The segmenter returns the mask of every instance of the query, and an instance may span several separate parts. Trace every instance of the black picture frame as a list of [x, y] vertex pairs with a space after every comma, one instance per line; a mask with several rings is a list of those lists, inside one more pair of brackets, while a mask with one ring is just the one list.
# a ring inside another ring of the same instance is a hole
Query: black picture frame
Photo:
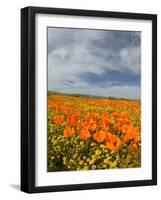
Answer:
[[[156, 185], [157, 183], [157, 15], [151, 14], [128, 13], [118, 12], [101, 11], [91, 10], [84, 10], [66, 9], [56, 8], [34, 7], [27, 7], [21, 9], [21, 190], [28, 193], [47, 192], [64, 191], [73, 190], [96, 189], [124, 187]], [[56, 14], [63, 15], [99, 17], [118, 18], [127, 19], [150, 20], [152, 21], [152, 179], [150, 180], [129, 181], [119, 182], [96, 183], [82, 184], [68, 185], [50, 186], [46, 186], [36, 187], [35, 184], [35, 117], [35, 90], [36, 92], [35, 83], [35, 14]]]

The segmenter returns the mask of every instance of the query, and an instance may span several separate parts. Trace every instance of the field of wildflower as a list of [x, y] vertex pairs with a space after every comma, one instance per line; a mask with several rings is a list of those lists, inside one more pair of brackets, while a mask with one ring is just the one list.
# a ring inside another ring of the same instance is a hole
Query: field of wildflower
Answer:
[[76, 96], [66, 95], [49, 92], [48, 95], [48, 141], [48, 172], [59, 171], [87, 170], [102, 169], [127, 168], [134, 168], [141, 167], [141, 105], [140, 101], [125, 100], [102, 98], [95, 98], [83, 96]]

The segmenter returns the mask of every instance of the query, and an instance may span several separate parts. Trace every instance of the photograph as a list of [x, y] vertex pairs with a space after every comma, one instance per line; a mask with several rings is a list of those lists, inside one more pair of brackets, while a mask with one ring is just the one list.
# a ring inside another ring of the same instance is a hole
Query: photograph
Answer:
[[95, 10], [70, 9], [45, 7], [26, 7], [21, 9], [21, 114], [22, 118], [21, 123], [21, 190], [30, 193], [82, 190], [153, 185], [157, 185], [157, 15], [153, 14]]
[[114, 30], [100, 29], [75, 28], [63, 27], [52, 27], [48, 26], [47, 29], [47, 137], [47, 172], [94, 170], [109, 170], [128, 168], [140, 168], [142, 164], [141, 161], [142, 140], [141, 114], [141, 31]]

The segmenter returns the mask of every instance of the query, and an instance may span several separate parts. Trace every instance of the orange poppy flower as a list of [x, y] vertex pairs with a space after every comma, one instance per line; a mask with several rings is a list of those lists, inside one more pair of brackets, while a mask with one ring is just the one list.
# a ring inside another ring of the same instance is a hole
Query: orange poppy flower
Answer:
[[93, 113], [92, 112], [91, 117], [95, 120], [99, 119], [99, 114], [97, 113]]
[[124, 135], [127, 131], [128, 127], [129, 126], [124, 125], [122, 125], [121, 130]]
[[118, 118], [119, 113], [115, 112], [113, 112], [112, 115], [112, 117], [116, 118], [117, 116]]
[[130, 135], [128, 134], [127, 134], [123, 137], [123, 141], [126, 143], [127, 143], [134, 138]]
[[104, 112], [103, 114], [102, 112], [101, 119], [104, 121], [108, 119], [108, 113]]
[[134, 134], [133, 130], [132, 130], [128, 128], [127, 132], [126, 133], [123, 137], [123, 141], [126, 143], [130, 142], [129, 141], [134, 139]]
[[92, 123], [94, 123], [94, 121], [91, 117], [89, 120], [90, 125]]
[[116, 147], [115, 152], [118, 152], [122, 146], [122, 143], [120, 138], [118, 137], [117, 136], [117, 140], [115, 144], [115, 149]]
[[120, 115], [120, 117], [125, 118], [129, 118], [128, 114], [126, 112], [122, 112]]
[[115, 152], [116, 150], [115, 145], [114, 147], [113, 143], [107, 142], [106, 144], [106, 148]]
[[113, 151], [117, 153], [120, 149], [122, 145], [122, 144], [119, 140], [118, 142], [114, 144], [115, 143], [109, 142], [106, 143], [106, 148]]
[[118, 131], [121, 131], [122, 130], [122, 126], [120, 124], [116, 124], [115, 126], [114, 124], [114, 128]]
[[63, 123], [64, 120], [64, 116], [62, 115], [57, 115], [59, 116], [55, 116], [54, 119], [55, 124], [59, 125]]
[[104, 121], [106, 125], [110, 125], [111, 124], [111, 120], [109, 119], [107, 119]]
[[132, 122], [128, 119], [130, 118], [125, 118], [124, 121], [124, 123], [129, 124]]
[[103, 129], [106, 134], [109, 132], [110, 128], [111, 127], [107, 126]]
[[112, 135], [110, 131], [108, 131], [106, 132], [106, 136], [105, 140], [110, 142], [111, 140]]
[[87, 128], [86, 129], [82, 129], [79, 136], [81, 137], [79, 138], [86, 140], [91, 137], [90, 133]]
[[130, 147], [132, 151], [136, 151], [138, 148], [137, 144], [135, 143], [134, 143], [130, 145]]
[[124, 120], [123, 118], [118, 118], [118, 123], [121, 124], [125, 121]]
[[66, 107], [66, 109], [65, 109], [67, 114], [71, 114], [73, 111], [74, 110], [70, 107]]
[[77, 123], [77, 127], [80, 129], [78, 130], [82, 130], [83, 128], [87, 127], [88, 123], [86, 122], [82, 122], [78, 121]]
[[141, 141], [141, 138], [137, 132], [138, 128], [137, 130], [137, 127], [133, 127], [131, 124], [130, 127], [129, 125], [123, 138], [123, 140], [126, 144], [127, 143], [131, 140], [134, 140], [135, 143], [137, 143]]
[[66, 137], [70, 137], [74, 135], [75, 134], [75, 130], [73, 128], [69, 127], [68, 126], [65, 130], [64, 128], [64, 136]]
[[114, 152], [118, 152], [122, 145], [121, 139], [115, 135], [114, 135], [109, 132], [106, 134], [106, 148], [107, 148], [114, 151]]
[[99, 131], [95, 133], [93, 137], [94, 137], [94, 141], [95, 140], [99, 143], [104, 141], [106, 137], [106, 135], [104, 131]]
[[138, 134], [136, 134], [134, 138], [134, 142], [137, 143], [139, 143], [141, 140], [141, 136]]
[[97, 125], [99, 128], [105, 128], [106, 126], [105, 122], [98, 122]]
[[87, 126], [90, 131], [95, 131], [95, 130], [97, 126], [95, 123], [89, 123], [91, 124], [87, 124], [89, 125]]
[[68, 125], [72, 126], [76, 125], [77, 119], [78, 118], [74, 115], [72, 115], [68, 117], [67, 120]]

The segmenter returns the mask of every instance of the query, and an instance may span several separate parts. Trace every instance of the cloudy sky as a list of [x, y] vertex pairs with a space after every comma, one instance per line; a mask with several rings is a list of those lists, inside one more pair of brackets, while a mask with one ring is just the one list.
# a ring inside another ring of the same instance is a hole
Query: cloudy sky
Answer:
[[97, 30], [62, 28], [48, 28], [48, 90], [57, 91], [67, 93], [74, 93], [95, 95], [104, 96], [109, 96], [129, 98], [136, 98], [140, 99], [141, 94], [140, 90], [141, 68], [141, 33], [137, 32]]

